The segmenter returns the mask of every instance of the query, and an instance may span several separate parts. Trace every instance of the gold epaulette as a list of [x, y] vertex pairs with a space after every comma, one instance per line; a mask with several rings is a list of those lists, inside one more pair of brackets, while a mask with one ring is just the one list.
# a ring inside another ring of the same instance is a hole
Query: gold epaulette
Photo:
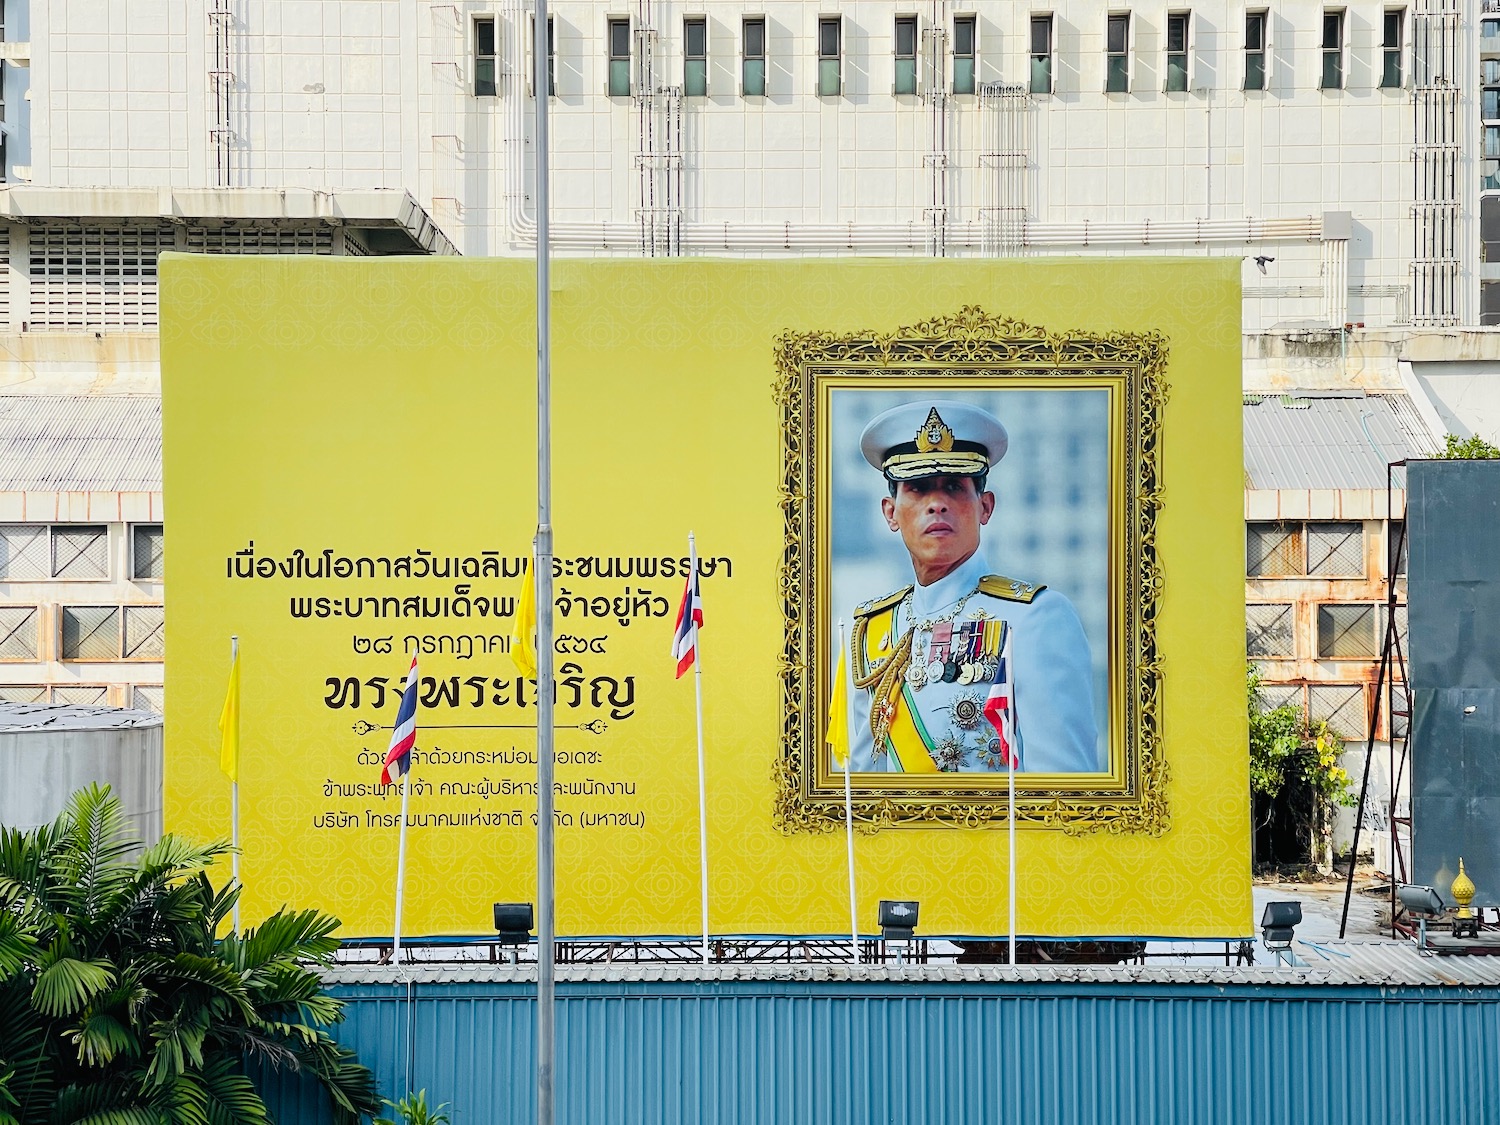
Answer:
[[984, 594], [1016, 602], [1029, 603], [1044, 589], [1046, 585], [1036, 585], [996, 575], [987, 575], [980, 580], [979, 589]]
[[855, 618], [867, 618], [898, 603], [912, 591], [913, 586], [909, 585], [886, 596], [866, 602], [858, 606], [854, 611]]

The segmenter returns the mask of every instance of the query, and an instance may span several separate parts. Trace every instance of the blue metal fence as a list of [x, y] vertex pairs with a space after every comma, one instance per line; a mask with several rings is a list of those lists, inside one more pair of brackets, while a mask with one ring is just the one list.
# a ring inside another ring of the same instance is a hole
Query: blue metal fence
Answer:
[[[1179, 1125], [1365, 1125], [1409, 1119], [1441, 1120], [1447, 1125], [1500, 1125], [1500, 989], [1036, 982], [622, 981], [560, 982], [558, 990], [558, 1120], [561, 1125], [812, 1125], [855, 1122], [1016, 1122], [1082, 1125], [1146, 1122]], [[425, 1087], [432, 1102], [449, 1102], [453, 1125], [518, 1125], [534, 1121], [534, 984], [510, 982], [336, 986], [348, 1009], [337, 1036], [372, 1066], [386, 1097]], [[291, 1079], [271, 1077], [268, 1101], [281, 1125], [312, 1125], [328, 1117], [314, 1093]]]

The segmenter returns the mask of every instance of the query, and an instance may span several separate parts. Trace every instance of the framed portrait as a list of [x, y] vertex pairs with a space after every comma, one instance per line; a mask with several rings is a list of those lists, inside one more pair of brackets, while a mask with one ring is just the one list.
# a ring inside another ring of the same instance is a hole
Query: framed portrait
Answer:
[[853, 816], [869, 827], [1005, 824], [1013, 766], [1018, 826], [1158, 835], [1168, 827], [1167, 777], [1156, 716], [1161, 674], [1155, 632], [1163, 579], [1154, 548], [1156, 516], [1162, 501], [1159, 449], [1167, 342], [1160, 334], [1057, 332], [968, 308], [885, 334], [784, 334], [777, 341], [777, 399], [782, 415], [784, 678], [785, 726], [777, 771], [776, 820], [784, 832], [829, 830], [845, 820], [843, 759], [849, 763]]

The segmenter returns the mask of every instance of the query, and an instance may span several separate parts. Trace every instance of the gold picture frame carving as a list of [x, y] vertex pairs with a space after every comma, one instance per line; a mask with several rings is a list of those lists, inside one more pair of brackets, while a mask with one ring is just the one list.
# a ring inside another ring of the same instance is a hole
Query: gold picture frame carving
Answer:
[[[828, 832], [844, 825], [843, 775], [819, 767], [824, 756], [828, 638], [821, 638], [819, 503], [828, 503], [819, 472], [823, 420], [819, 415], [819, 382], [832, 378], [907, 379], [938, 375], [948, 382], [1023, 380], [1041, 386], [1071, 378], [1105, 380], [1123, 389], [1120, 446], [1119, 612], [1113, 612], [1112, 683], [1119, 684], [1119, 729], [1111, 734], [1111, 776], [1086, 775], [1087, 784], [1069, 783], [1065, 775], [1042, 775], [1042, 786], [1017, 781], [1016, 825], [1077, 835], [1098, 832], [1160, 836], [1169, 830], [1168, 770], [1161, 739], [1161, 658], [1156, 639], [1164, 579], [1156, 548], [1157, 517], [1163, 503], [1161, 444], [1169, 341], [1159, 332], [1058, 332], [965, 306], [952, 316], [936, 316], [888, 333], [784, 332], [776, 338], [774, 399], [780, 410], [782, 445], [781, 501], [785, 538], [779, 582], [784, 628], [781, 670], [785, 711], [781, 748], [775, 764], [774, 823], [783, 834]], [[893, 827], [1004, 826], [1009, 812], [1004, 776], [979, 782], [967, 774], [905, 775], [854, 774], [853, 817], [863, 832]]]

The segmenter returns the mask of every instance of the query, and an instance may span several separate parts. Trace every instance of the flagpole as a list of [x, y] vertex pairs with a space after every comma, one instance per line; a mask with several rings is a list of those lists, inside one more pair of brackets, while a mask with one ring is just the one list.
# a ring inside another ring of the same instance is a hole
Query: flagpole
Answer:
[[1013, 968], [1016, 964], [1017, 925], [1016, 920], [1017, 899], [1016, 884], [1017, 863], [1016, 844], [1015, 774], [1018, 761], [1018, 749], [1013, 744], [1009, 758], [1008, 781], [1008, 857], [1009, 909], [1009, 963]]
[[554, 742], [552, 565], [554, 551], [551, 506], [550, 244], [550, 148], [549, 144], [550, 50], [548, 0], [536, 0], [532, 43], [536, 141], [537, 425], [537, 527], [535, 544], [537, 623], [537, 775], [538, 791], [537, 852], [537, 1029], [536, 1108], [538, 1125], [553, 1125], [555, 1118], [555, 892], [553, 804]]
[[[852, 790], [851, 785], [852, 753], [846, 741], [844, 752], [844, 797], [846, 820], [846, 841], [851, 931], [850, 930], [852, 963], [857, 965], [860, 960], [856, 888], [854, 841], [854, 833], [852, 815]], [[845, 642], [844, 620], [840, 619], [838, 624], [839, 652], [843, 654]], [[843, 665], [841, 659], [836, 666], [842, 673]]]
[[410, 770], [409, 765], [402, 777], [402, 799], [398, 840], [398, 861], [395, 893], [393, 939], [393, 962], [399, 964], [401, 948], [401, 935], [403, 915], [404, 886]]
[[[231, 810], [232, 876], [237, 887], [241, 887], [240, 822], [238, 767], [238, 729], [235, 731], [235, 775], [231, 783]], [[239, 933], [241, 928], [240, 897], [237, 893], [232, 911], [232, 924], [235, 932]], [[238, 658], [239, 646], [238, 635], [231, 635], [231, 676]], [[238, 728], [238, 711], [236, 711], [235, 721]]]
[[[707, 818], [702, 689], [702, 649], [701, 638], [696, 638], [695, 668], [696, 722], [699, 812], [700, 878], [702, 929], [702, 962], [707, 965], [710, 959]], [[695, 536], [690, 530], [689, 539], [691, 565], [697, 570]]]

